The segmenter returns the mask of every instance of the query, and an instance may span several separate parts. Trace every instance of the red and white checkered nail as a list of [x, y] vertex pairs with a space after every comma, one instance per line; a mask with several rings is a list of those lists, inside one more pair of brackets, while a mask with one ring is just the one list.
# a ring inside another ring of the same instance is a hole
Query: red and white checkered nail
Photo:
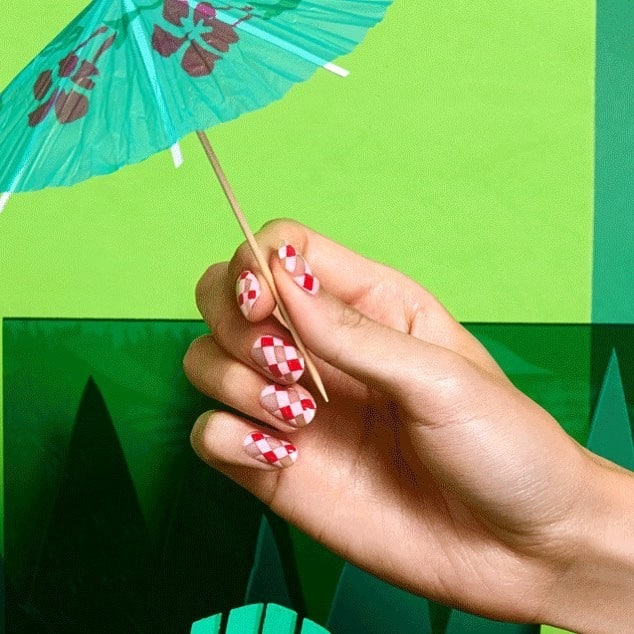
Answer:
[[266, 375], [274, 381], [287, 386], [297, 382], [304, 372], [304, 360], [297, 348], [279, 337], [273, 336], [262, 336], [256, 341], [251, 350], [251, 357], [262, 369]]
[[320, 284], [317, 278], [313, 276], [309, 265], [291, 244], [284, 244], [278, 250], [278, 255], [284, 267], [291, 275], [295, 281], [299, 286], [310, 294], [316, 294], [319, 289]]
[[287, 441], [277, 439], [271, 436], [258, 432], [251, 432], [245, 438], [243, 442], [243, 446], [245, 453], [255, 460], [279, 468], [283, 468], [291, 466], [296, 462], [298, 454], [296, 447]]
[[260, 403], [264, 409], [279, 419], [294, 427], [303, 427], [309, 424], [314, 418], [316, 411], [316, 406], [315, 402], [308, 391], [299, 385], [287, 388], [274, 384], [265, 386], [260, 395]]
[[247, 270], [241, 273], [236, 283], [236, 294], [239, 307], [246, 318], [248, 316], [257, 299], [261, 293], [261, 287], [257, 278], [252, 272]]

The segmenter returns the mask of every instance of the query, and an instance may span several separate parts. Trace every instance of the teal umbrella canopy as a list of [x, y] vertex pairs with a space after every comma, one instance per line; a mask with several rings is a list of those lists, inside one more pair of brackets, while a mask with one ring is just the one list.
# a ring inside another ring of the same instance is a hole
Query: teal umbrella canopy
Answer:
[[193, 130], [203, 130], [279, 99], [296, 83], [309, 78], [321, 65], [341, 74], [345, 73], [330, 61], [350, 51], [383, 16], [391, 0], [266, 0], [231, 6], [218, 2], [198, 2], [194, 0], [94, 0], [0, 93], [0, 192], [12, 193], [73, 184], [93, 176], [107, 174], [166, 149]]

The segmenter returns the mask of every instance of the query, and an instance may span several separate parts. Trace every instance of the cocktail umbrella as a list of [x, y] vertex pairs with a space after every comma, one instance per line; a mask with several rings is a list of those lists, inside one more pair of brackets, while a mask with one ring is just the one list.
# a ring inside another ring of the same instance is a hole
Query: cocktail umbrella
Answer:
[[279, 306], [283, 318], [306, 360], [307, 366], [321, 392], [326, 396], [318, 375], [277, 294], [268, 265], [259, 250], [215, 154], [203, 130], [263, 106], [283, 96], [296, 83], [309, 78], [320, 66], [345, 77], [346, 72], [330, 61], [350, 51], [382, 17], [391, 0], [264, 0], [236, 6], [192, 0], [94, 0], [16, 77], [0, 95], [0, 211], [13, 193], [74, 184], [97, 175], [105, 175], [170, 147], [177, 167], [182, 161], [177, 141], [195, 130]]

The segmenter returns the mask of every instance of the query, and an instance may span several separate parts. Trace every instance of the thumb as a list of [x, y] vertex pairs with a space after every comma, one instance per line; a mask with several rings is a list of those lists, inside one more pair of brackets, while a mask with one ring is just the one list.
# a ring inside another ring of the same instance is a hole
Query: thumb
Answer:
[[317, 356], [353, 377], [394, 397], [421, 396], [420, 392], [433, 389], [435, 382], [454, 373], [455, 364], [461, 357], [446, 349], [426, 342], [375, 321], [321, 287], [316, 276], [319, 272], [313, 274], [308, 264], [292, 245], [283, 245], [272, 258], [271, 267], [278, 292], [294, 325], [306, 346]]

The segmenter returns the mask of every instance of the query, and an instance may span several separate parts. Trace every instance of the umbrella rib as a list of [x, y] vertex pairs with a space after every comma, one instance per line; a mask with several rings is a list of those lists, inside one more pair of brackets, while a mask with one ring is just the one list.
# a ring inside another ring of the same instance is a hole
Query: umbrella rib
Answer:
[[326, 402], [329, 400], [322, 380], [316, 367], [310, 355], [293, 324], [276, 288], [272, 273], [264, 256], [256, 241], [254, 236], [225, 175], [223, 170], [205, 132], [201, 131], [195, 131], [227, 199], [251, 249], [270, 289], [287, 327], [293, 337], [298, 348], [304, 357], [309, 373], [320, 393]]
[[[132, 18], [130, 22], [134, 39], [138, 45], [140, 54], [158, 106], [166, 135], [172, 139], [177, 139], [172, 144], [170, 148], [175, 167], [178, 168], [183, 163], [180, 147], [176, 135], [174, 125], [168, 113], [168, 107], [163, 93], [147, 38], [136, 15]], [[136, 8], [130, 0], [124, 0], [124, 6], [127, 10], [132, 11]]]

